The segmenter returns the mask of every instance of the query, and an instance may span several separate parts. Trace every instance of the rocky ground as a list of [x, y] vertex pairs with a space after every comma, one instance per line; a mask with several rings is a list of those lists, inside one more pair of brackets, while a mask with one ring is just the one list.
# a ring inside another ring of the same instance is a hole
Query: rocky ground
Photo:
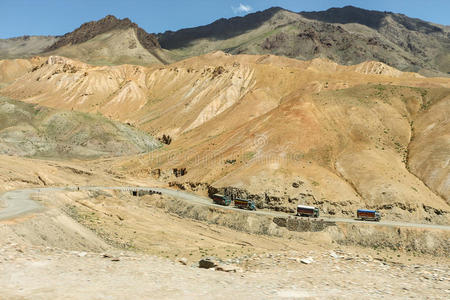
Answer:
[[197, 264], [185, 265], [183, 259], [177, 262], [161, 258], [128, 252], [112, 251], [105, 253], [70, 251], [46, 247], [26, 246], [11, 242], [7, 242], [1, 245], [0, 274], [0, 291], [3, 299], [117, 299], [132, 298], [137, 299], [154, 298], [162, 299], [171, 298], [201, 299], [248, 298], [269, 299], [277, 298], [300, 299], [359, 299], [363, 297], [371, 299], [385, 298], [394, 299], [416, 298], [445, 299], [450, 295], [450, 267], [449, 260], [439, 261], [432, 259], [426, 262], [415, 259], [405, 262], [386, 261], [367, 255], [351, 253], [346, 250], [267, 253], [263, 255], [253, 255], [239, 258], [228, 264], [230, 272], [223, 272], [212, 269], [200, 269]]
[[[226, 212], [222, 209], [188, 203], [183, 206], [182, 201], [158, 196], [133, 197], [129, 192], [97, 191], [93, 192], [42, 192], [33, 198], [47, 209], [36, 214], [0, 222], [0, 299], [125, 299], [172, 298], [195, 299], [227, 298], [290, 299], [359, 299], [363, 297], [371, 299], [384, 298], [394, 299], [415, 298], [446, 299], [450, 293], [450, 258], [425, 255], [419, 252], [349, 245], [345, 246], [331, 239], [327, 232], [292, 232], [271, 222], [265, 223], [267, 216], [244, 218], [239, 211]], [[1, 156], [0, 191], [36, 186], [62, 186], [75, 183], [79, 185], [142, 185], [151, 186], [156, 183], [134, 181], [130, 178], [119, 179], [91, 164], [92, 169], [82, 168], [75, 163], [51, 162]], [[423, 230], [427, 235], [425, 241], [438, 245], [430, 232]], [[402, 230], [411, 239], [415, 233]], [[211, 269], [198, 268], [201, 260], [203, 265]], [[346, 236], [353, 234], [349, 226]], [[375, 232], [374, 238], [382, 236]]]
[[[48, 209], [42, 213], [0, 222], [0, 299], [146, 299], [150, 298], [165, 299], [181, 298], [186, 299], [236, 298], [281, 299], [379, 299], [383, 298], [396, 299], [414, 298], [445, 299], [450, 295], [450, 258], [437, 257], [411, 252], [338, 245], [332, 241], [320, 240], [321, 233], [307, 234], [297, 238], [293, 235], [274, 236], [244, 232], [170, 213], [161, 203], [168, 200], [130, 197], [123, 194], [99, 192], [92, 195], [73, 192], [67, 193], [40, 194], [38, 201]], [[218, 211], [205, 208], [213, 218], [218, 216]], [[72, 211], [61, 212], [70, 206]]]

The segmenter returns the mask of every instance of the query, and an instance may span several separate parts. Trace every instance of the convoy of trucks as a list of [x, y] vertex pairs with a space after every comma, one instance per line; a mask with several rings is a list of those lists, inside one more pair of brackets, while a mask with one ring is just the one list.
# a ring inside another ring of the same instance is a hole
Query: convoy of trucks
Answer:
[[[253, 200], [243, 199], [237, 198], [233, 200], [229, 197], [225, 195], [219, 194], [213, 194], [212, 197], [214, 203], [219, 205], [228, 206], [234, 201], [234, 207], [243, 209], [252, 210], [252, 211], [256, 210], [256, 206]], [[377, 210], [357, 209], [357, 219], [365, 221], [377, 221], [377, 222], [381, 220], [381, 215]], [[296, 216], [305, 217], [309, 217], [318, 218], [320, 214], [319, 208], [313, 206], [297, 205]]]
[[[256, 206], [253, 200], [236, 198], [235, 200], [234, 198], [234, 207], [244, 209], [252, 210], [252, 211], [256, 210]], [[229, 197], [225, 195], [219, 194], [216, 194], [212, 195], [213, 202], [216, 204], [225, 206], [229, 206], [233, 200]]]

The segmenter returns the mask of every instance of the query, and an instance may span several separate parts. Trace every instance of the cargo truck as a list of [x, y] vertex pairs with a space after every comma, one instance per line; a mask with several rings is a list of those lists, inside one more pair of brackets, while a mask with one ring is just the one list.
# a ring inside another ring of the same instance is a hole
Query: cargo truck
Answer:
[[251, 200], [242, 199], [236, 198], [234, 201], [234, 206], [238, 208], [251, 210], [253, 211], [257, 210], [256, 209], [255, 203]]
[[310, 206], [298, 205], [297, 208], [297, 214], [295, 215], [300, 216], [311, 217], [318, 218], [319, 216], [319, 209], [315, 207]]
[[231, 204], [232, 200], [226, 196], [221, 194], [214, 194], [212, 197], [214, 203], [217, 204], [225, 206], [229, 206]]
[[357, 211], [357, 218], [361, 220], [377, 221], [377, 222], [381, 220], [381, 214], [375, 210], [359, 209]]

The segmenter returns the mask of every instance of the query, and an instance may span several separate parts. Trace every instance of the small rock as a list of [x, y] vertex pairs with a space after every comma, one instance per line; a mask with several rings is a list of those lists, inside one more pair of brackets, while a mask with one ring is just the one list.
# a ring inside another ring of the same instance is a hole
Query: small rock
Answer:
[[82, 257], [84, 257], [88, 254], [85, 252], [81, 252], [77, 254], [79, 255], [77, 256]]
[[355, 258], [351, 257], [346, 257], [345, 260], [350, 261], [348, 260], [352, 260]]
[[313, 258], [309, 257], [307, 258], [301, 259], [300, 262], [304, 264], [310, 264], [314, 262]]
[[183, 265], [187, 265], [188, 261], [187, 259], [183, 257], [184, 258], [181, 258], [177, 261], [179, 262]]
[[239, 268], [235, 266], [231, 265], [219, 264], [221, 265], [217, 265], [215, 268], [216, 271], [231, 272], [237, 272]]
[[199, 268], [203, 268], [208, 269], [213, 268], [217, 266], [217, 260], [215, 258], [211, 257], [206, 257], [208, 258], [202, 258], [199, 262]]
[[330, 256], [336, 259], [340, 257], [333, 251], [331, 251], [330, 254]]
[[103, 258], [110, 258], [111, 256], [110, 255], [105, 253], [105, 254], [102, 255]]
[[111, 261], [116, 262], [120, 261], [121, 260], [117, 257], [113, 258], [112, 257]]

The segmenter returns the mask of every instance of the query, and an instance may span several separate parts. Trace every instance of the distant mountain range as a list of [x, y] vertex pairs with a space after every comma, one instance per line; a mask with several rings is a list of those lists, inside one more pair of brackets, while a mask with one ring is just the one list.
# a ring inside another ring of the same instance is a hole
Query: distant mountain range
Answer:
[[297, 13], [276, 7], [244, 16], [227, 19], [220, 19], [208, 25], [157, 34], [148, 33], [127, 18], [121, 20], [111, 16], [84, 24], [74, 31], [58, 37], [46, 36], [27, 36], [0, 40], [0, 58], [6, 59], [28, 57], [35, 55], [61, 55], [98, 65], [135, 64], [141, 65], [156, 64], [165, 64], [218, 50], [233, 54], [271, 54], [306, 60], [319, 57], [329, 59], [341, 64], [350, 65], [369, 60], [379, 61], [404, 71], [418, 72], [427, 76], [448, 76], [450, 72], [450, 30], [448, 26], [439, 25], [395, 13], [366, 10], [351, 6], [340, 8], [332, 8], [326, 11]]

